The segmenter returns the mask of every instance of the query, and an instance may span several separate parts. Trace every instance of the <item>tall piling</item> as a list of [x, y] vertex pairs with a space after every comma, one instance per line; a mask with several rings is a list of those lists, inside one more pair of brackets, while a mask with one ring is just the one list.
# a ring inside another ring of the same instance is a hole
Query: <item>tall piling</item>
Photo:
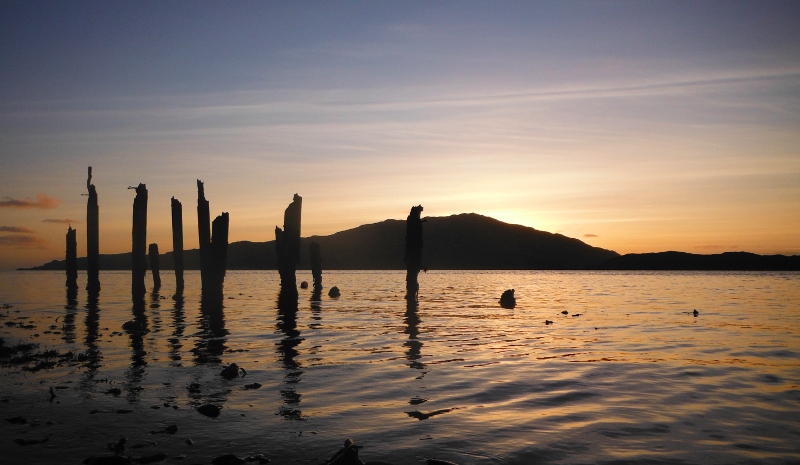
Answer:
[[180, 294], [184, 287], [184, 268], [183, 245], [182, 209], [182, 203], [173, 197], [171, 200], [172, 223], [173, 245], [173, 249], [174, 267], [176, 279], [176, 294]]
[[202, 290], [204, 296], [221, 296], [223, 288], [227, 262], [229, 219], [228, 213], [224, 212], [220, 215], [210, 225], [209, 203], [204, 194], [204, 186], [202, 181], [197, 180], [198, 196], [198, 228]]
[[146, 256], [147, 248], [146, 236], [147, 218], [147, 211], [148, 193], [145, 184], [140, 183], [135, 189], [136, 195], [133, 205], [132, 250], [132, 294], [135, 299], [142, 298], [146, 292], [145, 279], [147, 264]]
[[66, 288], [69, 290], [74, 291], [78, 289], [77, 278], [78, 274], [77, 263], [77, 245], [76, 230], [72, 228], [70, 225], [66, 235], [66, 257], [65, 261], [66, 267]]
[[419, 285], [418, 282], [418, 275], [421, 269], [421, 259], [423, 243], [423, 235], [421, 213], [424, 208], [420, 205], [411, 208], [410, 213], [407, 218], [407, 225], [405, 241], [405, 253], [404, 260], [407, 269], [406, 284], [407, 291], [405, 298], [410, 302], [416, 302], [418, 298]]
[[209, 256], [210, 260], [210, 271], [211, 275], [210, 280], [211, 292], [215, 294], [222, 294], [226, 271], [228, 244], [229, 222], [229, 214], [224, 212], [216, 217], [212, 223], [212, 232]]
[[159, 255], [158, 246], [155, 242], [149, 245], [148, 252], [150, 264], [154, 287], [153, 288], [153, 292], [158, 292], [161, 286], [160, 269]]
[[91, 183], [92, 177], [92, 167], [88, 166], [87, 188], [88, 192], [87, 209], [87, 284], [86, 289], [93, 293], [97, 293], [100, 289], [99, 272], [99, 210], [97, 193], [95, 186]]
[[316, 242], [312, 242], [309, 247], [311, 268], [312, 269], [313, 287], [315, 292], [322, 290], [322, 276], [321, 255], [320, 246]]
[[197, 204], [198, 226], [199, 248], [201, 280], [204, 289], [206, 286], [208, 275], [209, 254], [211, 231], [210, 233], [210, 222], [209, 203], [204, 194], [204, 183], [198, 179], [197, 182], [198, 197]]
[[283, 295], [290, 297], [292, 295], [297, 296], [296, 281], [296, 267], [299, 262], [300, 256], [300, 244], [301, 222], [302, 198], [298, 194], [294, 194], [292, 203], [286, 208], [284, 216], [284, 226], [283, 230], [276, 226], [275, 232], [276, 236], [276, 248], [278, 263], [278, 268], [281, 281], [281, 288]]

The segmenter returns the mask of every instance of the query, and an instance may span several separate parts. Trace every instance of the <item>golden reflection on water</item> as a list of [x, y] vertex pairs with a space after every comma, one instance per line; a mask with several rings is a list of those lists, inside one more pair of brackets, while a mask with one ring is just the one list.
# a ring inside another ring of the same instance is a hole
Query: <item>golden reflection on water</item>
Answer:
[[[65, 298], [61, 273], [5, 273], [0, 298], [16, 306], [2, 320], [29, 324], [33, 329], [4, 324], [0, 329], [4, 340], [29, 339], [44, 347], [81, 354], [75, 361], [32, 373], [4, 366], [0, 392], [10, 410], [24, 415], [54, 416], [53, 406], [36, 394], [43, 386], [67, 386], [59, 391], [60, 413], [51, 429], [53, 446], [26, 449], [35, 459], [52, 460], [60, 450], [87, 456], [102, 453], [104, 444], [123, 434], [139, 437], [167, 424], [177, 424], [198, 443], [188, 450], [182, 438], [159, 438], [165, 451], [203, 461], [227, 451], [219, 445], [230, 444], [279, 459], [290, 457], [316, 463], [330, 456], [347, 436], [366, 446], [361, 457], [406, 463], [429, 455], [462, 463], [581, 463], [612, 460], [659, 458], [697, 463], [799, 459], [800, 377], [800, 273], [445, 272], [430, 272], [420, 276], [420, 305], [405, 303], [403, 272], [330, 272], [325, 282], [343, 289], [339, 299], [302, 292], [296, 306], [279, 306], [277, 272], [228, 272], [223, 299], [201, 300], [197, 273], [187, 273], [184, 294], [172, 295], [171, 275], [163, 273], [163, 287], [139, 302], [130, 301], [128, 273], [102, 273], [102, 293], [94, 299], [82, 292]], [[517, 307], [511, 311], [498, 306], [499, 295], [508, 287], [516, 289]], [[231, 362], [246, 369], [245, 377], [223, 380], [218, 373]], [[204, 418], [193, 409], [208, 402], [223, 409], [217, 419]], [[85, 440], [77, 442], [68, 427], [70, 417], [82, 418]], [[34, 434], [5, 424], [3, 434]], [[118, 409], [133, 409], [129, 421], [113, 413]], [[123, 391], [119, 396], [106, 393], [114, 385]], [[298, 280], [310, 280], [310, 273], [298, 272]]]

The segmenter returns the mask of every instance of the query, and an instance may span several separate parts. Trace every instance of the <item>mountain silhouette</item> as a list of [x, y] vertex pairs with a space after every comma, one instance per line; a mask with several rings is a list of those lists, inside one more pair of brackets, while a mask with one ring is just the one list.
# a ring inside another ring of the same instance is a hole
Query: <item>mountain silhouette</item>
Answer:
[[595, 266], [599, 270], [723, 270], [730, 271], [739, 270], [762, 271], [787, 271], [800, 270], [800, 256], [770, 255], [761, 255], [745, 252], [728, 252], [717, 254], [703, 255], [672, 251], [655, 253], [628, 254], [611, 258]]
[[[486, 216], [470, 213], [441, 217], [427, 217], [423, 230], [422, 266], [428, 269], [508, 269], [512, 270], [531, 269], [591, 269], [605, 261], [620, 256], [616, 252], [591, 246], [579, 240], [519, 225], [509, 224]], [[315, 242], [320, 245], [323, 270], [350, 270], [405, 269], [403, 258], [406, 220], [386, 220], [323, 236], [313, 236], [301, 239], [301, 258], [297, 269], [310, 269], [308, 244]], [[275, 241], [261, 242], [240, 241], [229, 244], [227, 263], [227, 270], [277, 269]], [[101, 254], [99, 267], [104, 270], [130, 270], [131, 253]], [[184, 269], [199, 269], [199, 250], [193, 249], [184, 252]], [[173, 252], [160, 255], [160, 269], [174, 269]], [[64, 270], [64, 260], [55, 260], [31, 270]], [[78, 258], [78, 269], [86, 269], [86, 257]]]

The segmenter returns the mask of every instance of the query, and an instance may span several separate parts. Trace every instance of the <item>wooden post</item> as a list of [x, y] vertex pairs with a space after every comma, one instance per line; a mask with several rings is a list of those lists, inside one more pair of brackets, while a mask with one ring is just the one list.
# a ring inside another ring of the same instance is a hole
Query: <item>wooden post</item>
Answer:
[[140, 183], [136, 188], [136, 196], [134, 200], [133, 209], [132, 246], [132, 293], [135, 298], [143, 298], [146, 291], [145, 284], [145, 279], [147, 264], [146, 256], [147, 246], [146, 238], [148, 193], [145, 184]]
[[209, 258], [208, 257], [210, 245], [210, 221], [209, 204], [204, 195], [204, 187], [203, 182], [197, 179], [198, 199], [197, 204], [198, 224], [199, 246], [200, 264], [202, 288], [207, 288]]
[[314, 290], [318, 291], [322, 289], [322, 277], [321, 254], [320, 247], [316, 242], [312, 242], [309, 247], [311, 267], [312, 268], [313, 286]]
[[296, 267], [299, 262], [300, 256], [300, 243], [301, 221], [302, 199], [299, 195], [294, 194], [293, 201], [285, 210], [283, 230], [276, 226], [276, 244], [278, 263], [278, 268], [281, 280], [281, 286], [282, 290], [287, 297], [291, 294], [297, 295], [296, 284]]
[[227, 212], [224, 212], [215, 219], [212, 224], [212, 233], [209, 256], [211, 264], [211, 293], [221, 295], [222, 293], [226, 271], [228, 243], [229, 221], [229, 216]]
[[77, 248], [76, 229], [71, 228], [70, 224], [66, 237], [66, 289], [73, 291], [78, 289], [77, 278], [78, 274], [77, 263]]
[[171, 200], [172, 222], [173, 244], [173, 250], [174, 266], [176, 278], [176, 293], [180, 294], [184, 287], [184, 269], [183, 246], [182, 210], [182, 204], [176, 199], [173, 196]]
[[97, 193], [95, 186], [91, 183], [92, 177], [92, 168], [91, 165], [88, 169], [87, 188], [88, 192], [87, 209], [87, 285], [86, 289], [94, 293], [98, 293], [100, 289], [99, 272], [99, 210]]
[[407, 290], [405, 298], [409, 301], [417, 302], [419, 288], [418, 279], [418, 275], [421, 269], [421, 255], [423, 244], [423, 235], [421, 213], [424, 208], [420, 205], [412, 208], [407, 218], [407, 227], [405, 241], [405, 255], [404, 260], [406, 264], [407, 270], [406, 284]]
[[153, 278], [154, 285], [153, 292], [157, 292], [161, 288], [160, 268], [158, 246], [155, 242], [149, 245], [148, 253], [150, 262], [150, 266]]

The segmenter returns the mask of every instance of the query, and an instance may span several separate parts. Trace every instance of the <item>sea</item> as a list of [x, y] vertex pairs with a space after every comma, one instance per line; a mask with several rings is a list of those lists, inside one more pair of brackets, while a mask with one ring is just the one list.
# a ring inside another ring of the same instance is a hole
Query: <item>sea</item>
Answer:
[[[300, 288], [297, 306], [278, 305], [280, 286], [277, 271], [227, 271], [222, 298], [202, 299], [199, 272], [187, 271], [184, 292], [176, 294], [173, 271], [161, 271], [162, 287], [153, 292], [149, 271], [145, 302], [131, 301], [131, 272], [102, 271], [99, 296], [87, 296], [83, 271], [77, 296], [67, 296], [64, 271], [13, 271], [0, 273], [0, 464], [81, 464], [86, 458], [121, 454], [141, 463], [207, 464], [229, 453], [255, 463], [322, 464], [352, 439], [362, 461], [417, 465], [433, 459], [462, 464], [800, 464], [800, 272], [436, 271], [421, 273], [418, 305], [405, 301], [405, 271], [326, 271], [321, 294]], [[515, 289], [516, 308], [501, 308], [498, 298], [507, 289]], [[297, 282], [313, 280], [309, 271], [297, 271]], [[334, 285], [342, 291], [338, 299], [327, 296]]]

